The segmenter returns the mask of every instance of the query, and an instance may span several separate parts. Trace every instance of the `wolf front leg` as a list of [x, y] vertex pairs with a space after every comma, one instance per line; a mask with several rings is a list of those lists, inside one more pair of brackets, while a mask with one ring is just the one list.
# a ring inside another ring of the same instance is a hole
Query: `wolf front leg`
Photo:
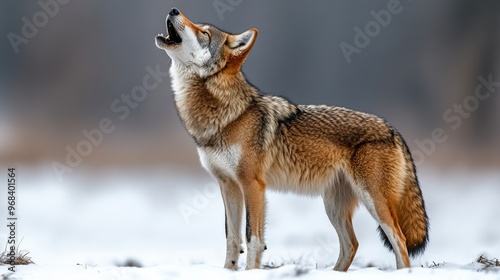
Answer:
[[265, 207], [265, 184], [262, 180], [254, 178], [255, 179], [242, 181], [243, 192], [245, 197], [246, 215], [246, 229], [247, 251], [247, 262], [246, 269], [252, 269], [259, 268], [260, 266], [262, 254], [266, 247], [264, 240]]
[[228, 269], [237, 270], [238, 264], [239, 254], [243, 253], [243, 250], [241, 236], [241, 226], [244, 202], [243, 195], [241, 188], [238, 184], [231, 179], [225, 178], [219, 178], [218, 180], [220, 185], [225, 209], [225, 222], [226, 244], [226, 258], [224, 267]]

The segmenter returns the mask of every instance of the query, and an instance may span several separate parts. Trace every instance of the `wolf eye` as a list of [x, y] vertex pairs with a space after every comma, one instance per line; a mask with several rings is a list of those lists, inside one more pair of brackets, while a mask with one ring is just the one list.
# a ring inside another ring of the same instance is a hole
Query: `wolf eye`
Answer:
[[209, 37], [209, 33], [205, 31], [201, 31], [202, 34], [208, 37]]

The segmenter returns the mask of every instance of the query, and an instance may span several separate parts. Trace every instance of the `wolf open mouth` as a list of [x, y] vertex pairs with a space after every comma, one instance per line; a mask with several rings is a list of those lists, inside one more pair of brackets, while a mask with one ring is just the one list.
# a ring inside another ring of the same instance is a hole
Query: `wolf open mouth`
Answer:
[[179, 34], [176, 30], [171, 20], [167, 18], [167, 30], [168, 34], [166, 37], [162, 34], [158, 34], [158, 36], [156, 36], [157, 44], [170, 45], [174, 45], [179, 44], [183, 41], [182, 40]]
[[167, 19], [167, 27], [168, 35], [169, 36], [165, 37], [165, 43], [170, 44], [177, 44], [182, 42], [182, 40], [180, 36], [176, 30], [171, 20], [169, 19]]

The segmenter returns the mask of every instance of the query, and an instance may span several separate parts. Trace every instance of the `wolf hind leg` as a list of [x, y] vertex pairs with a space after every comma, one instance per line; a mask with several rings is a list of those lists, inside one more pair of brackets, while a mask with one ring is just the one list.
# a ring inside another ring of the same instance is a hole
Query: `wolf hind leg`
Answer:
[[404, 174], [404, 169], [400, 166], [404, 166], [404, 159], [401, 152], [386, 144], [378, 143], [370, 143], [358, 148], [352, 159], [352, 163], [356, 170], [355, 175], [356, 184], [354, 188], [356, 194], [376, 221], [379, 223], [382, 230], [385, 234], [395, 254], [397, 267], [398, 269], [410, 266], [409, 256], [406, 244], [406, 238], [402, 232], [399, 222], [397, 210], [404, 188], [403, 182]]
[[405, 268], [410, 266], [409, 256], [406, 245], [406, 239], [399, 225], [396, 211], [394, 207], [384, 199], [380, 197], [381, 194], [375, 195], [379, 198], [372, 199], [373, 195], [365, 193], [362, 200], [366, 208], [380, 225], [381, 228], [387, 237], [395, 254], [397, 267], [398, 269]]
[[344, 174], [340, 174], [334, 185], [327, 189], [323, 196], [325, 208], [327, 214], [338, 235], [340, 246], [339, 256], [333, 270], [340, 271], [347, 271], [353, 261], [359, 245], [355, 235], [352, 223], [352, 217], [358, 203], [358, 200]]

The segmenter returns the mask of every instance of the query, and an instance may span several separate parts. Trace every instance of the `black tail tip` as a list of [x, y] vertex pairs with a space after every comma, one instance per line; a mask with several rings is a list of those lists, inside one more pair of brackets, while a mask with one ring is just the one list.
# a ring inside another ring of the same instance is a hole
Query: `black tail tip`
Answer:
[[[407, 245], [407, 250], [410, 257], [416, 257], [420, 255], [425, 251], [429, 238], [428, 233], [426, 233], [425, 237], [421, 242], [410, 245]], [[384, 245], [389, 251], [393, 251], [393, 248], [387, 236], [380, 226], [379, 226], [377, 230], [378, 230], [381, 239], [384, 244]]]

